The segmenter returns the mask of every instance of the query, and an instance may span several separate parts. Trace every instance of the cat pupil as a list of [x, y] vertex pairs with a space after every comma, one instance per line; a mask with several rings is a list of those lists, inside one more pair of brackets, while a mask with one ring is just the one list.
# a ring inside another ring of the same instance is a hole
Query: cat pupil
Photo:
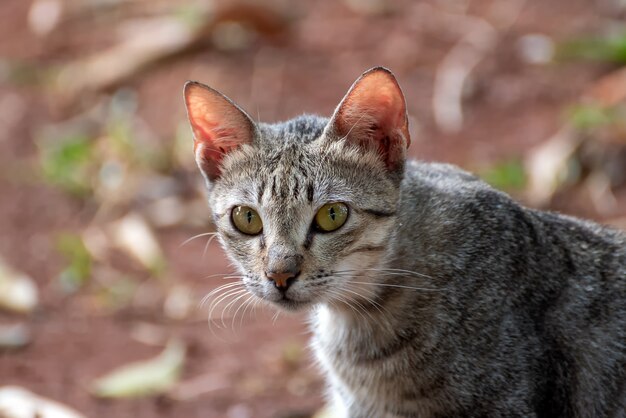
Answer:
[[331, 207], [329, 211], [330, 216], [333, 221], [334, 221], [336, 216], [335, 211], [333, 207]]
[[246, 214], [247, 219], [248, 223], [251, 223], [252, 216], [252, 212], [251, 211], [247, 211]]

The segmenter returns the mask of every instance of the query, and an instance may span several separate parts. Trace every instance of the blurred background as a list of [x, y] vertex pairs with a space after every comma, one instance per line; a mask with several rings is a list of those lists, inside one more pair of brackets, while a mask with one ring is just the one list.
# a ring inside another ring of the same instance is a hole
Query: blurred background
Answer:
[[329, 115], [352, 83], [366, 69], [381, 64], [393, 70], [406, 94], [412, 134], [411, 157], [454, 163], [473, 171], [530, 206], [559, 211], [626, 228], [626, 8], [625, 0], [396, 0], [231, 0], [1, 0], [0, 5], [0, 417], [32, 417], [169, 417], [286, 418], [322, 416], [323, 386], [308, 349], [305, 316], [286, 316], [246, 304], [234, 294], [209, 292], [231, 280], [232, 269], [213, 237], [201, 181], [192, 158], [192, 141], [181, 99], [185, 80], [197, 80], [221, 90], [262, 122], [282, 120], [307, 112]]

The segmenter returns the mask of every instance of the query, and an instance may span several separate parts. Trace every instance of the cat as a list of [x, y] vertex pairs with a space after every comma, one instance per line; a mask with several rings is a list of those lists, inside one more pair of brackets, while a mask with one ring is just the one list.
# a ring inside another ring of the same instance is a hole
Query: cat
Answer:
[[306, 115], [278, 124], [257, 123], [226, 96], [198, 82], [187, 82], [183, 92], [194, 139], [195, 159], [206, 182], [210, 207], [222, 246], [241, 273], [241, 282], [251, 294], [285, 311], [310, 310], [315, 356], [327, 377], [330, 401], [336, 418], [451, 417], [626, 417], [626, 235], [581, 219], [525, 208], [471, 174], [451, 165], [406, 160], [410, 140], [405, 99], [394, 75], [380, 66], [360, 75], [330, 118]]

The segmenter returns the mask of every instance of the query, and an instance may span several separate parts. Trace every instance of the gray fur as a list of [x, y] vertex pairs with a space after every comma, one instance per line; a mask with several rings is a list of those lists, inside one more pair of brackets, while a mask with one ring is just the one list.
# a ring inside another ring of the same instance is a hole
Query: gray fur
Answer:
[[[326, 118], [303, 116], [281, 124], [258, 124], [252, 141], [230, 152], [223, 160], [221, 178], [208, 182], [209, 200], [222, 244], [243, 275], [243, 283], [251, 293], [284, 309], [311, 309], [314, 352], [328, 377], [330, 398], [341, 418], [422, 417], [626, 417], [626, 238], [622, 233], [571, 217], [527, 209], [470, 174], [450, 165], [407, 162], [400, 177], [388, 172], [375, 151], [354, 146], [344, 138], [336, 138]], [[352, 211], [345, 225], [333, 233], [318, 233], [310, 227], [316, 212], [324, 203], [346, 202]], [[273, 262], [297, 256], [303, 271], [283, 296], [263, 274]], [[263, 234], [256, 236], [240, 235], [230, 221], [230, 210], [238, 204], [255, 208], [263, 220]]]

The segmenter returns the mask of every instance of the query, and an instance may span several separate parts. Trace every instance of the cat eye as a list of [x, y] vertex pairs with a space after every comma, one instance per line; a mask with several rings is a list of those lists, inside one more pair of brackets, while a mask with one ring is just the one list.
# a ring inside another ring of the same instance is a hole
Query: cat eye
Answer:
[[326, 232], [331, 232], [336, 230], [342, 226], [346, 222], [348, 215], [348, 205], [338, 202], [336, 203], [328, 203], [321, 207], [315, 216], [315, 225], [317, 229]]
[[257, 235], [262, 231], [263, 225], [259, 214], [253, 209], [247, 206], [237, 206], [232, 211], [231, 215], [233, 223], [238, 230], [243, 233], [249, 235]]

